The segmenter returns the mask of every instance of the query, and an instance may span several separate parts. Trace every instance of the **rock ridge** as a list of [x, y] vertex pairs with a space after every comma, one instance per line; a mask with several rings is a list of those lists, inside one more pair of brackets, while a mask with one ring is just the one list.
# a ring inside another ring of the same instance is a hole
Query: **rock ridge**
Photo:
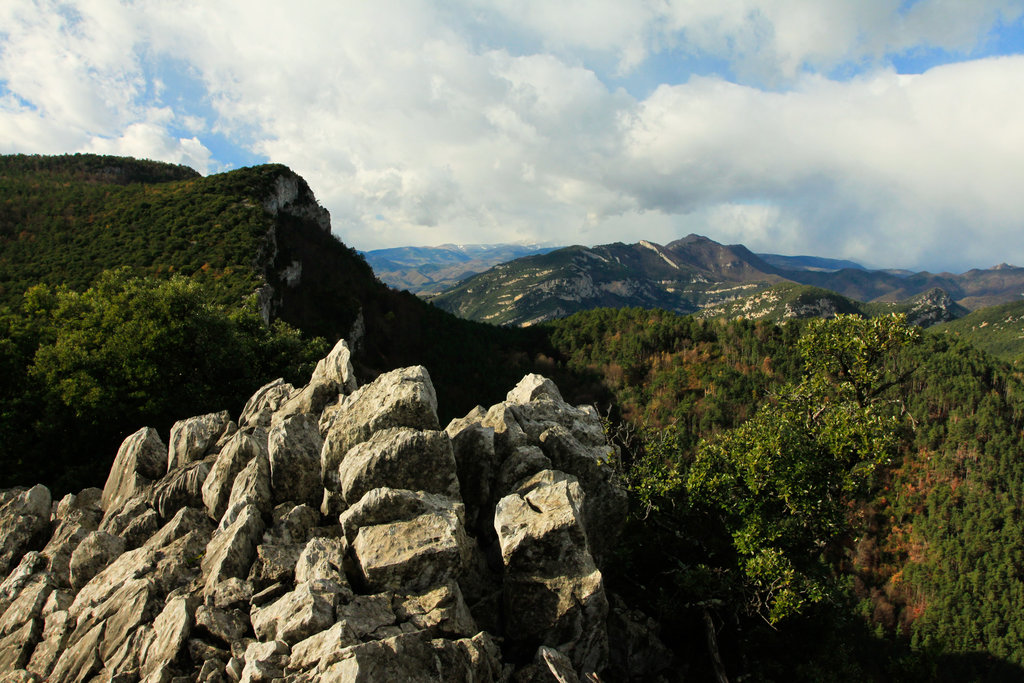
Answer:
[[[567, 405], [551, 380], [529, 374], [497, 406], [477, 408], [442, 429], [437, 420], [436, 396], [426, 367], [401, 368], [357, 387], [346, 342], [342, 340], [318, 366], [306, 386], [297, 388], [278, 379], [257, 390], [237, 419], [222, 411], [176, 422], [167, 445], [148, 427], [124, 439], [105, 486], [52, 500], [46, 487], [0, 491], [0, 673], [0, 681], [362, 681], [367, 680], [494, 681], [648, 680], [668, 663], [655, 633], [608, 596], [600, 568], [625, 522], [626, 500], [608, 463], [613, 454], [594, 408]], [[609, 639], [609, 628], [630, 619], [635, 650], [656, 653], [645, 658]]]

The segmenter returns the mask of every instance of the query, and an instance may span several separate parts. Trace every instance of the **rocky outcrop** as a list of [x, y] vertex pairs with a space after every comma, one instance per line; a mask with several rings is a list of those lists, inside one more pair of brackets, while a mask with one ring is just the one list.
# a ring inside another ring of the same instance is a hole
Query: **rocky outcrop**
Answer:
[[581, 680], [610, 671], [625, 679], [640, 665], [610, 664], [609, 623], [628, 635], [623, 662], [642, 652], [664, 653], [648, 630], [610, 611], [600, 566], [624, 519], [624, 498], [606, 463], [611, 453], [594, 410], [567, 405], [552, 382], [529, 375], [497, 406], [476, 409], [440, 430], [430, 375], [424, 367], [396, 369], [357, 389], [343, 341], [318, 366], [307, 385], [297, 389], [279, 380], [259, 389], [234, 423], [226, 412], [204, 415], [176, 422], [167, 448], [150, 428], [125, 439], [103, 491], [91, 488], [53, 504], [45, 487], [0, 491], [0, 666], [17, 680], [202, 681]]

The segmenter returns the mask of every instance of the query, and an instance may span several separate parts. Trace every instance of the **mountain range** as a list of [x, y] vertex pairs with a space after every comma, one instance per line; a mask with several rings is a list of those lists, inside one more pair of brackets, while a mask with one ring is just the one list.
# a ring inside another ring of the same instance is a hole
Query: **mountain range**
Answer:
[[380, 280], [389, 286], [424, 296], [437, 295], [468, 277], [484, 271], [500, 263], [531, 255], [548, 253], [559, 247], [534, 244], [478, 244], [466, 245], [444, 244], [432, 247], [400, 247], [366, 251], [362, 254]]
[[925, 298], [934, 304], [941, 304], [943, 311], [925, 316], [931, 323], [956, 318], [969, 310], [1020, 299], [1024, 286], [1024, 268], [1003, 265], [985, 270], [975, 269], [963, 274], [870, 270], [851, 262], [828, 259], [755, 254], [742, 245], [723, 245], [703, 236], [691, 235], [663, 246], [646, 240], [630, 245], [617, 243], [593, 247], [573, 246], [500, 264], [430, 299], [435, 304], [464, 318], [497, 324], [527, 326], [592, 308], [636, 306], [646, 308], [662, 308], [683, 314], [734, 315], [741, 309], [746, 317], [778, 318], [807, 317], [798, 311], [773, 310], [780, 298], [817, 297], [816, 290], [787, 288], [764, 297], [765, 290], [785, 282], [829, 291], [856, 302], [905, 310], [921, 304], [913, 298], [941, 289]]

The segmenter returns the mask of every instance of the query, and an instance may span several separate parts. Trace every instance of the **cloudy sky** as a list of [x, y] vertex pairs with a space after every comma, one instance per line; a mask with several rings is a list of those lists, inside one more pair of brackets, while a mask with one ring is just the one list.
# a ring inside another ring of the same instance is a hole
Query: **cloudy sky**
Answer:
[[693, 232], [760, 251], [853, 258], [869, 265], [958, 271], [1008, 262], [1024, 266], [1024, 1], [1014, 0], [363, 0], [1, 0], [0, 5], [0, 153], [101, 152], [179, 162], [207, 174], [267, 161], [285, 163], [305, 177], [331, 214], [335, 233], [353, 247], [530, 241], [589, 244], [646, 239], [664, 243]]

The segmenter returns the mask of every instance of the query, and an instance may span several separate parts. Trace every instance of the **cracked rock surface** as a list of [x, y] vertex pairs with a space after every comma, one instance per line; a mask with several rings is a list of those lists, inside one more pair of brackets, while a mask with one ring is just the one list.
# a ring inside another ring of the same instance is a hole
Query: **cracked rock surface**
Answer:
[[[393, 370], [358, 388], [343, 340], [317, 367], [307, 386], [297, 388], [278, 379], [259, 389], [236, 418], [225, 411], [181, 419], [165, 437], [146, 427], [124, 439], [105, 485], [54, 501], [45, 486], [0, 491], [0, 670], [8, 681], [470, 681], [583, 680], [610, 670], [609, 657], [636, 658], [638, 652], [665, 652], [640, 617], [614, 618], [600, 568], [625, 519], [625, 498], [605, 463], [611, 452], [595, 410], [567, 405], [550, 379], [530, 374], [497, 406], [476, 409], [442, 429], [429, 372], [422, 366]], [[609, 622], [630, 635], [609, 647]]]

